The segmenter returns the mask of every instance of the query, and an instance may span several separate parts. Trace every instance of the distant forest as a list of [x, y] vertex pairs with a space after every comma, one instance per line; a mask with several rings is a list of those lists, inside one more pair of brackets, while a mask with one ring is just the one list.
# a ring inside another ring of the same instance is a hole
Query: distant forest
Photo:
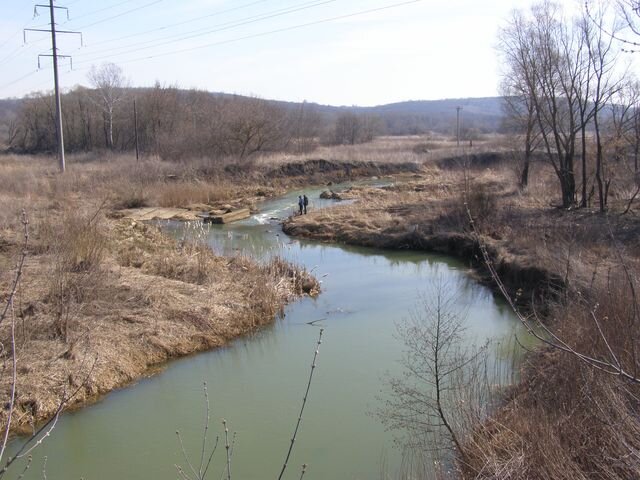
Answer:
[[[136, 121], [139, 146], [142, 152], [172, 159], [200, 156], [231, 156], [245, 158], [260, 152], [287, 151], [298, 153], [312, 151], [318, 144], [354, 144], [367, 142], [380, 135], [415, 135], [433, 133], [455, 136], [457, 107], [460, 107], [460, 134], [462, 139], [473, 139], [483, 134], [501, 131], [503, 122], [503, 99], [496, 97], [404, 102], [372, 107], [338, 107], [307, 103], [284, 102], [234, 95], [168, 87], [157, 84], [151, 88], [130, 88], [120, 86], [117, 72], [105, 76], [107, 82], [95, 82], [95, 88], [76, 87], [62, 96], [65, 149], [69, 152], [84, 152], [108, 149], [118, 151], [132, 150], [135, 146]], [[48, 93], [30, 95], [24, 98], [0, 100], [0, 147], [18, 153], [47, 153], [56, 149], [54, 96]]]

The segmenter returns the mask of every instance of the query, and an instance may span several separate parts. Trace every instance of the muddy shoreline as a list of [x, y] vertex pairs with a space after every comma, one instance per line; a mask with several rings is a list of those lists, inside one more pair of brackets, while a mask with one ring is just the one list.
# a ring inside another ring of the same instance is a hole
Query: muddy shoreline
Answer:
[[[415, 225], [407, 231], [379, 231], [372, 235], [370, 231], [359, 230], [347, 232], [335, 224], [328, 228], [309, 224], [301, 217], [292, 217], [283, 222], [283, 231], [291, 236], [332, 243], [336, 242], [350, 245], [395, 250], [414, 250], [442, 254], [456, 258], [468, 264], [477, 280], [499, 295], [502, 295], [485, 262], [477, 236], [471, 233], [450, 231], [433, 233], [430, 225]], [[538, 265], [528, 256], [514, 254], [487, 238], [480, 238], [495, 269], [511, 297], [524, 309], [530, 308], [532, 302], [539, 303], [551, 295], [555, 295], [564, 288], [564, 279], [557, 274]]]

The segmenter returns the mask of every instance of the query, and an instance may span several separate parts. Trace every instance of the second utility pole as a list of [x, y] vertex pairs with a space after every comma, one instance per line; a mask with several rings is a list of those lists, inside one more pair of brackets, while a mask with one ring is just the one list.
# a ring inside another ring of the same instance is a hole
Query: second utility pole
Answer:
[[463, 108], [457, 105], [456, 110], [456, 133], [457, 147], [461, 146], [460, 145], [460, 110]]
[[59, 87], [58, 72], [57, 51], [56, 40], [55, 21], [53, 0], [49, 0], [49, 5], [51, 25], [52, 47], [53, 62], [54, 82], [56, 113], [56, 129], [58, 144], [58, 148], [59, 164], [61, 173], [65, 173], [65, 163], [64, 148], [63, 129], [62, 118], [61, 101]]

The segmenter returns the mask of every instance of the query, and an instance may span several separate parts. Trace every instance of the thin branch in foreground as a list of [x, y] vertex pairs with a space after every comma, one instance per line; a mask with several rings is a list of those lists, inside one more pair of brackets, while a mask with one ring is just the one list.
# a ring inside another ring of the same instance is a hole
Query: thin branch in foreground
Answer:
[[8, 406], [8, 413], [7, 420], [0, 448], [0, 462], [1, 462], [7, 446], [15, 405], [15, 401], [17, 381], [17, 357], [15, 331], [15, 326], [16, 322], [15, 317], [14, 300], [20, 284], [24, 266], [27, 256], [27, 250], [29, 238], [28, 223], [28, 219], [25, 211], [23, 209], [22, 214], [22, 218], [24, 241], [21, 255], [17, 265], [13, 284], [10, 293], [3, 311], [0, 317], [0, 324], [7, 317], [7, 313], [10, 313], [11, 321], [10, 331], [11, 353], [11, 375], [10, 398]]
[[180, 445], [182, 455], [192, 475], [189, 475], [180, 465], [174, 465], [177, 471], [179, 477], [183, 480], [203, 480], [206, 476], [217, 448], [220, 438], [216, 436], [214, 445], [207, 458], [206, 453], [208, 433], [210, 422], [210, 404], [206, 382], [204, 382], [203, 387], [205, 398], [205, 420], [202, 443], [201, 449], [200, 462], [197, 470], [190, 460], [183, 442], [180, 432], [176, 430], [176, 435]]
[[48, 438], [56, 426], [59, 418], [66, 405], [85, 387], [93, 371], [97, 362], [97, 356], [92, 366], [85, 378], [75, 390], [69, 395], [64, 391], [62, 397], [55, 412], [38, 430], [34, 432], [32, 436], [26, 440], [15, 455], [7, 459], [6, 463], [0, 469], [0, 479], [6, 474], [10, 466], [16, 461], [28, 456]]
[[23, 272], [24, 265], [28, 254], [27, 250], [29, 238], [28, 226], [29, 222], [25, 210], [23, 210], [21, 215], [23, 227], [23, 235], [24, 239], [22, 252], [17, 266], [13, 284], [8, 298], [3, 311], [0, 315], [0, 325], [6, 317], [7, 313], [13, 304]]
[[289, 447], [288, 451], [286, 456], [280, 473], [277, 480], [281, 480], [287, 467], [289, 459], [293, 449], [306, 404], [313, 376], [316, 366], [316, 360], [319, 353], [319, 349], [322, 342], [323, 329], [321, 327], [317, 343], [317, 347], [315, 351], [308, 381], [299, 415]]
[[223, 422], [225, 437], [226, 460], [227, 480], [231, 480], [231, 459], [230, 446], [228, 438], [229, 429], [228, 431], [227, 423], [225, 419], [223, 419], [222, 424]]
[[29, 456], [25, 466], [21, 473], [20, 474], [17, 478], [20, 479], [24, 478], [24, 476], [30, 467], [33, 459], [32, 460], [32, 456]]
[[[544, 344], [556, 349], [575, 356], [580, 360], [592, 367], [612, 375], [616, 375], [634, 383], [640, 384], [640, 377], [627, 371], [616, 363], [599, 359], [576, 350], [556, 335], [539, 319], [538, 315], [534, 315], [536, 322], [536, 326], [542, 329], [550, 337], [548, 338], [538, 333], [534, 327], [524, 315], [520, 311], [511, 297], [495, 268], [487, 250], [486, 246], [481, 239], [468, 205], [465, 199], [465, 207], [470, 224], [473, 236], [481, 252], [486, 267], [497, 286], [499, 291], [511, 309], [525, 328], [529, 334], [533, 336]], [[602, 338], [606, 345], [608, 339]]]

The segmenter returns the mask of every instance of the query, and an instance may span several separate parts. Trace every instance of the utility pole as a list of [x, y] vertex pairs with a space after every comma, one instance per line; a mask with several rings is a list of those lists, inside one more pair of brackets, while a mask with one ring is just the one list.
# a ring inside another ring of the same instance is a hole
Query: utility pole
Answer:
[[[57, 47], [56, 38], [55, 8], [66, 10], [68, 20], [69, 16], [67, 7], [62, 7], [54, 6], [53, 0], [49, 0], [49, 4], [36, 4], [34, 7], [34, 17], [36, 16], [38, 7], [44, 8], [48, 8], [50, 17], [50, 30], [36, 29], [24, 29], [24, 40], [26, 44], [26, 32], [30, 31], [51, 32], [52, 50], [51, 55], [42, 54], [38, 56], [38, 68], [40, 68], [40, 57], [49, 56], [53, 57], [54, 88], [56, 111], [56, 135], [58, 146], [59, 167], [62, 174], [66, 170], [64, 150], [64, 139], [63, 130], [61, 101], [59, 85], [58, 64], [58, 57], [72, 58], [66, 55], [59, 55]], [[80, 32], [66, 31], [60, 31], [57, 33], [64, 33], [77, 34], [81, 35], [81, 44], [82, 42], [82, 36]]]
[[136, 161], [139, 161], [139, 149], [138, 128], [137, 113], [136, 102], [135, 97], [133, 101], [134, 117], [134, 129], [135, 145]]
[[456, 110], [456, 131], [457, 147], [461, 146], [460, 145], [460, 112], [462, 109], [462, 107], [457, 105]]
[[49, 5], [51, 25], [52, 49], [53, 61], [54, 83], [56, 110], [56, 128], [58, 144], [58, 150], [59, 164], [61, 173], [65, 172], [64, 140], [63, 135], [62, 115], [60, 94], [59, 87], [58, 71], [57, 52], [54, 9], [53, 0], [49, 0]]

